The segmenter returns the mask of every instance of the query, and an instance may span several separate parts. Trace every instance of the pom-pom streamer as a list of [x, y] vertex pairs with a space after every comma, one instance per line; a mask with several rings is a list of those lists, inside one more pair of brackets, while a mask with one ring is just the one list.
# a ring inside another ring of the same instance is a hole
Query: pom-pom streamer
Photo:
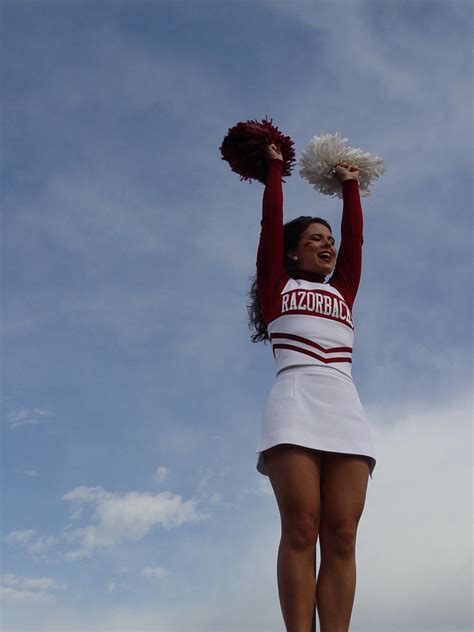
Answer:
[[334, 167], [341, 163], [348, 163], [356, 165], [359, 170], [359, 188], [361, 196], [366, 196], [370, 195], [369, 187], [375, 179], [385, 172], [385, 167], [383, 159], [379, 157], [355, 148], [346, 147], [347, 138], [343, 138], [341, 133], [331, 134], [323, 132], [320, 136], [314, 136], [304, 151], [299, 161], [300, 169], [299, 174], [311, 183], [313, 187], [322, 193], [334, 197], [342, 198], [341, 186], [335, 175]]
[[274, 120], [266, 118], [260, 121], [252, 120], [238, 123], [228, 130], [220, 148], [222, 159], [228, 162], [232, 170], [238, 174], [241, 180], [251, 181], [255, 179], [265, 184], [267, 169], [267, 162], [264, 156], [265, 147], [271, 144], [277, 145], [282, 153], [283, 161], [283, 176], [289, 176], [296, 160], [293, 140], [289, 136], [285, 136], [279, 129], [272, 124]]

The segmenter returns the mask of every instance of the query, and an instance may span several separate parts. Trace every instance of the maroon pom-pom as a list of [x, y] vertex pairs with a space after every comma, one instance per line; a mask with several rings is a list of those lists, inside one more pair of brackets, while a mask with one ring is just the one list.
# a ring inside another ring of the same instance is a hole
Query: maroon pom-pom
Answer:
[[265, 184], [267, 169], [267, 162], [264, 156], [264, 150], [270, 143], [278, 146], [282, 154], [283, 160], [283, 176], [289, 176], [296, 160], [293, 140], [288, 136], [283, 135], [277, 127], [273, 126], [273, 119], [267, 120], [266, 118], [261, 121], [253, 120], [238, 123], [228, 130], [220, 148], [222, 159], [227, 161], [233, 171], [240, 175], [240, 179], [251, 181], [255, 179]]

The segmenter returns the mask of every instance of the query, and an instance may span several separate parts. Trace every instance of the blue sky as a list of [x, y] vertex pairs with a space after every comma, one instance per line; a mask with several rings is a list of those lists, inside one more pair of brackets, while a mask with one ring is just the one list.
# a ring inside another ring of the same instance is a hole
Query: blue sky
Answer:
[[[472, 262], [472, 6], [466, 1], [214, 2], [164, 2], [2, 2], [3, 203], [2, 272], [2, 629], [56, 631], [264, 632], [283, 630], [274, 575], [280, 520], [268, 480], [257, 473], [255, 452], [264, 398], [275, 377], [270, 348], [249, 342], [245, 304], [249, 278], [254, 272], [263, 186], [241, 182], [220, 158], [219, 147], [228, 128], [240, 120], [268, 116], [295, 141], [298, 157], [314, 133], [343, 131], [352, 146], [383, 156], [388, 170], [363, 202], [365, 216], [364, 275], [353, 314], [357, 331], [353, 375], [370, 420], [378, 457], [358, 535], [358, 586], [352, 621], [354, 631], [403, 632], [470, 630], [472, 565], [469, 523], [471, 518]], [[313, 212], [327, 218], [339, 236], [340, 202], [317, 194], [295, 169], [285, 186], [285, 218]]]

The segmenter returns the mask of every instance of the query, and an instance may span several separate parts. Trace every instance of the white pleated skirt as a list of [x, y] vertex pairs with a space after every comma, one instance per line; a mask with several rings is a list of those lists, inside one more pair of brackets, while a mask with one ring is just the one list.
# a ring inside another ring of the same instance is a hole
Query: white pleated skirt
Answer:
[[283, 370], [277, 376], [276, 381], [268, 395], [263, 412], [260, 435], [257, 447], [257, 470], [264, 475], [269, 475], [264, 460], [264, 451], [276, 445], [287, 443], [324, 451], [369, 456], [371, 477], [376, 464], [376, 457], [370, 427], [352, 379], [333, 367], [302, 366]]

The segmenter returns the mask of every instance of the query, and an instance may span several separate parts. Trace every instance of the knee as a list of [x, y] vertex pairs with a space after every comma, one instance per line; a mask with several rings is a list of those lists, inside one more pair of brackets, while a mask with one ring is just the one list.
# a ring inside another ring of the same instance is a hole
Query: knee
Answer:
[[282, 541], [288, 546], [293, 549], [300, 550], [316, 546], [318, 536], [319, 522], [318, 518], [310, 514], [300, 514], [282, 523]]
[[355, 555], [356, 545], [357, 524], [347, 523], [345, 524], [340, 524], [324, 530], [324, 537], [322, 532], [320, 545], [322, 555], [330, 555], [345, 558], [353, 557]]

